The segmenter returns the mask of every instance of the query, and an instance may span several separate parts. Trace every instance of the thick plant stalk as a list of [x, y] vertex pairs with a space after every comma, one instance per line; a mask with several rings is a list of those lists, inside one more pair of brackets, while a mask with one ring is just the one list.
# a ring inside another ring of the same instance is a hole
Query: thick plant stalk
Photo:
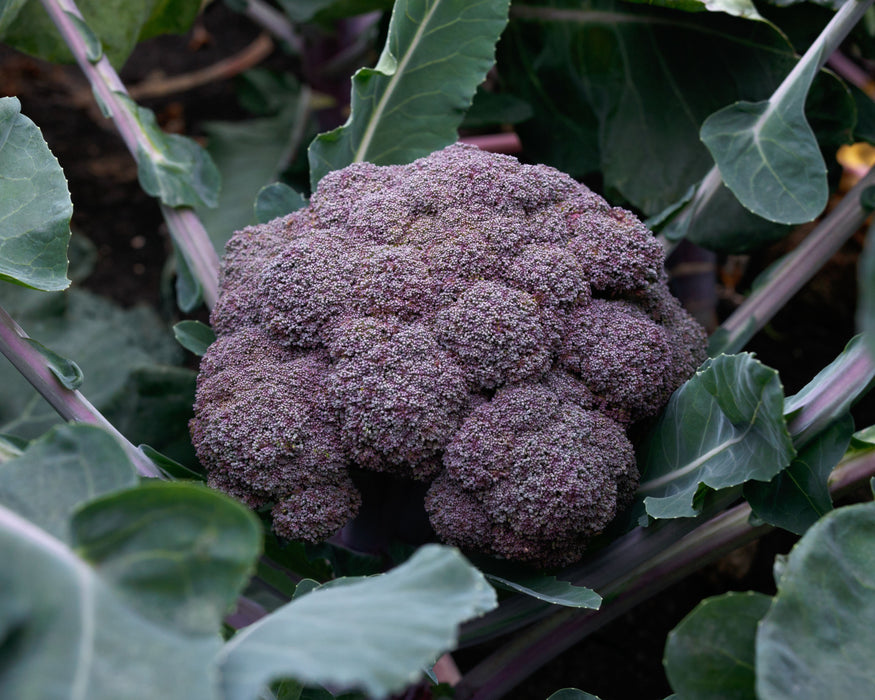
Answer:
[[[109, 112], [122, 138], [135, 160], [143, 153], [145, 157], [158, 159], [162, 157], [146, 135], [129, 107], [119, 96], [127, 97], [127, 92], [117, 73], [105, 55], [93, 62], [89, 59], [86, 41], [74, 18], [82, 20], [82, 16], [73, 0], [40, 0], [89, 81], [101, 106]], [[210, 309], [214, 305], [218, 295], [219, 258], [202, 223], [193, 210], [185, 207], [174, 208], [161, 206], [171, 235], [185, 258], [192, 272], [202, 287], [204, 301]]]
[[141, 476], [161, 478], [162, 474], [147, 456], [130, 442], [77, 390], [70, 390], [61, 385], [49, 368], [44, 357], [31, 345], [27, 342], [28, 336], [4, 309], [0, 308], [0, 351], [58, 413], [64, 420], [87, 423], [101, 427], [115, 437], [133, 463]]
[[875, 168], [872, 168], [851, 190], [833, 210], [805, 239], [797, 248], [787, 255], [770, 271], [768, 280], [752, 292], [742, 305], [725, 321], [712, 339], [712, 349], [730, 353], [739, 351], [807, 282], [830, 259], [864, 222], [870, 212], [859, 203], [862, 192], [875, 183]]

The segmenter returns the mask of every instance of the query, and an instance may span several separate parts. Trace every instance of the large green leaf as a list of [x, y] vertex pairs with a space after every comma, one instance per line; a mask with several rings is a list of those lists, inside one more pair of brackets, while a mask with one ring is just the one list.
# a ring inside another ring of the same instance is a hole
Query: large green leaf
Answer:
[[536, 118], [517, 127], [528, 157], [553, 165], [579, 178], [597, 171], [603, 173], [605, 190], [651, 215], [679, 200], [714, 164], [699, 138], [699, 126], [709, 114], [738, 99], [758, 100], [767, 98], [794, 64], [793, 48], [775, 28], [763, 22], [752, 22], [718, 13], [687, 13], [610, 0], [534, 0], [513, 5], [509, 30], [499, 45], [499, 71], [505, 88], [530, 102]]
[[704, 600], [675, 627], [667, 638], [663, 663], [672, 688], [683, 700], [755, 700], [755, 640], [758, 621], [768, 612], [772, 599], [764, 594], [750, 592], [746, 593], [730, 593]]
[[760, 624], [756, 639], [757, 696], [763, 700], [800, 700], [830, 698], [875, 698], [875, 667], [872, 663], [872, 651], [875, 643], [875, 504], [867, 503], [838, 509], [828, 514], [808, 530], [786, 559], [772, 606]]
[[53, 429], [30, 444], [20, 456], [0, 464], [0, 504], [26, 518], [66, 544], [71, 542], [70, 520], [75, 509], [82, 504], [99, 496], [136, 485], [138, 480], [133, 466], [115, 438], [99, 428], [82, 424], [64, 425]]
[[[107, 57], [117, 68], [122, 65], [138, 41], [162, 33], [182, 33], [189, 29], [201, 6], [201, 0], [78, 0], [76, 4], [91, 29], [100, 39]], [[73, 57], [54, 25], [38, 0], [12, 3], [19, 8], [14, 20], [7, 20], [6, 15], [0, 14], [0, 39], [18, 49], [51, 61], [71, 62]]]
[[70, 283], [67, 277], [67, 248], [70, 238], [69, 222], [72, 215], [72, 204], [63, 172], [46, 144], [38, 127], [20, 112], [20, 103], [16, 97], [0, 98], [0, 212], [0, 279], [48, 291], [65, 289]]
[[717, 489], [741, 485], [750, 480], [769, 481], [790, 463], [796, 454], [783, 416], [784, 400], [783, 389], [776, 371], [761, 364], [749, 353], [724, 355], [706, 361], [691, 379], [673, 394], [661, 418], [649, 436], [641, 457], [642, 482], [639, 488], [648, 514], [655, 518], [691, 517], [697, 513], [696, 498], [702, 487]]
[[[713, 175], [719, 184], [713, 189], [703, 183], [699, 186], [689, 207], [663, 231], [669, 239], [685, 238], [704, 247], [721, 252], [744, 252], [761, 247], [784, 236], [791, 229], [788, 225], [773, 223], [750, 212], [722, 182], [715, 167], [704, 180], [708, 181]], [[851, 140], [855, 110], [854, 98], [846, 87], [831, 73], [821, 73], [815, 81], [806, 101], [805, 112], [809, 122], [817, 135], [820, 151], [834, 161], [833, 155], [840, 145]]]
[[236, 598], [254, 569], [254, 562], [261, 545], [261, 524], [253, 514], [235, 501], [203, 486], [187, 483], [154, 482], [106, 496], [89, 503], [78, 512], [71, 523], [76, 553], [91, 564], [105, 582], [109, 583], [132, 609], [153, 622], [193, 636], [215, 634], [223, 617], [232, 610]]
[[137, 487], [134, 470], [111, 436], [92, 426], [74, 425], [61, 427], [29, 446], [21, 456], [0, 465], [0, 557], [16, 565], [0, 567], [0, 645], [3, 649], [0, 679], [3, 697], [116, 700], [158, 697], [174, 700], [219, 698], [214, 658], [221, 646], [219, 632], [222, 619], [252, 572], [260, 544], [261, 524], [247, 509], [225, 496], [197, 485], [157, 482]]
[[117, 591], [62, 543], [12, 511], [0, 507], [0, 556], [16, 565], [0, 567], [0, 635], [4, 663], [0, 667], [0, 684], [4, 697], [49, 700], [141, 700], [145, 697], [181, 700], [218, 698], [211, 661], [222, 645], [218, 634], [191, 636], [153, 623], [128, 606]]
[[832, 424], [804, 447], [788, 467], [769, 482], [751, 481], [744, 485], [744, 494], [757, 518], [776, 526], [801, 535], [822, 516], [833, 508], [828, 485], [829, 475], [842, 458], [850, 442], [854, 421], [849, 414]]
[[452, 648], [461, 622], [496, 607], [495, 593], [479, 573], [453, 549], [436, 545], [426, 545], [404, 564], [386, 574], [344, 586], [321, 588], [293, 601], [237, 634], [225, 647], [219, 661], [225, 700], [250, 700], [270, 681], [289, 676], [304, 683], [329, 684], [333, 687], [359, 687], [374, 696], [382, 697], [411, 683], [444, 652]]
[[479, 85], [493, 64], [495, 44], [507, 21], [509, 0], [397, 0], [393, 10], [386, 44], [375, 68], [361, 68], [353, 78], [350, 119], [344, 125], [315, 139], [309, 149], [312, 188], [326, 173], [356, 162], [366, 161], [377, 164], [406, 163], [452, 143], [457, 139], [456, 131]]

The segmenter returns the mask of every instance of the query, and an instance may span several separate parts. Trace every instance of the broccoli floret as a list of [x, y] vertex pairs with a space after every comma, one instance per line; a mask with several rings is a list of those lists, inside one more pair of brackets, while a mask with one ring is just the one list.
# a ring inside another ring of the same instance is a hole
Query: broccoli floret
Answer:
[[444, 456], [445, 472], [431, 484], [425, 503], [436, 532], [445, 542], [503, 557], [545, 565], [563, 565], [578, 559], [588, 539], [602, 531], [620, 509], [631, 500], [638, 478], [633, 448], [622, 427], [604, 414], [563, 401], [545, 385], [528, 383], [499, 389], [491, 401], [475, 408], [448, 444]]
[[219, 300], [210, 318], [219, 338], [202, 359], [192, 436], [211, 483], [254, 507], [272, 508], [274, 528], [284, 537], [315, 541], [329, 537], [355, 515], [361, 500], [350, 475], [366, 469], [430, 484], [424, 505], [438, 538], [469, 549], [544, 566], [571, 563], [631, 498], [638, 480], [628, 426], [654, 414], [705, 357], [705, 334], [668, 291], [661, 246], [631, 212], [609, 206], [601, 197], [554, 169], [456, 144], [408, 165], [379, 167], [361, 162], [325, 176], [305, 209], [271, 223], [237, 232], [226, 247]]

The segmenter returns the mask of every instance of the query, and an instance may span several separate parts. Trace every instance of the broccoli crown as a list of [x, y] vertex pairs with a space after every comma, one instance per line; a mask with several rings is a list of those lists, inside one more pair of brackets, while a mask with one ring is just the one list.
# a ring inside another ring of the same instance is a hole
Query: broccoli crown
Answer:
[[274, 527], [283, 536], [316, 542], [329, 536], [355, 515], [361, 501], [350, 477], [350, 469], [369, 469], [432, 483], [424, 504], [438, 537], [459, 546], [539, 565], [564, 564], [579, 558], [588, 538], [599, 532], [631, 498], [638, 481], [627, 426], [655, 413], [704, 358], [705, 334], [668, 292], [661, 245], [633, 214], [615, 207], [558, 170], [456, 144], [408, 165], [385, 166], [357, 163], [323, 177], [308, 207], [283, 218], [237, 232], [226, 247], [219, 300], [210, 318], [219, 338], [203, 358], [192, 426], [193, 440], [212, 484], [256, 507], [272, 506]]

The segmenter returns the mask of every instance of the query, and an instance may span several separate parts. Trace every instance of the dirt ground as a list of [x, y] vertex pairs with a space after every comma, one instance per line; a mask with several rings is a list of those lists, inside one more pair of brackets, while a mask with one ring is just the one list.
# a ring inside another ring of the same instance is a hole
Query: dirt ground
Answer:
[[[4, 48], [0, 50], [0, 91], [20, 98], [23, 113], [39, 125], [68, 177], [74, 205], [73, 229], [94, 243], [98, 252], [97, 267], [83, 285], [126, 306], [143, 303], [167, 310], [170, 291], [162, 271], [170, 247], [157, 204], [138, 187], [135, 164], [109, 122], [98, 113], [89, 88], [76, 67], [54, 66]], [[555, 660], [511, 696], [517, 698], [545, 698], [560, 687], [573, 685], [604, 698], [662, 698], [670, 693], [659, 661], [667, 632], [702, 598], [729, 590], [773, 591], [771, 568], [775, 554], [788, 552], [795, 538], [778, 532], [699, 572], [642, 605]], [[780, 370], [788, 394], [795, 392], [840, 351], [854, 332], [857, 258], [863, 239], [857, 236], [749, 346], [763, 362]], [[214, 2], [194, 31], [183, 37], [162, 37], [140, 45], [124, 69], [123, 78], [129, 87], [159, 73], [177, 75], [210, 65], [253, 44], [261, 30]], [[247, 116], [236, 103], [233, 80], [221, 80], [178, 94], [145, 100], [167, 130], [199, 136], [203, 121], [237, 119]], [[722, 287], [720, 313], [726, 313], [751, 279], [787, 245], [783, 243], [743, 261], [747, 270], [733, 288]], [[858, 428], [875, 422], [875, 407], [870, 399], [858, 408]], [[472, 664], [484, 650], [459, 652], [460, 665]], [[288, 60], [276, 51], [271, 60], [279, 63]]]

